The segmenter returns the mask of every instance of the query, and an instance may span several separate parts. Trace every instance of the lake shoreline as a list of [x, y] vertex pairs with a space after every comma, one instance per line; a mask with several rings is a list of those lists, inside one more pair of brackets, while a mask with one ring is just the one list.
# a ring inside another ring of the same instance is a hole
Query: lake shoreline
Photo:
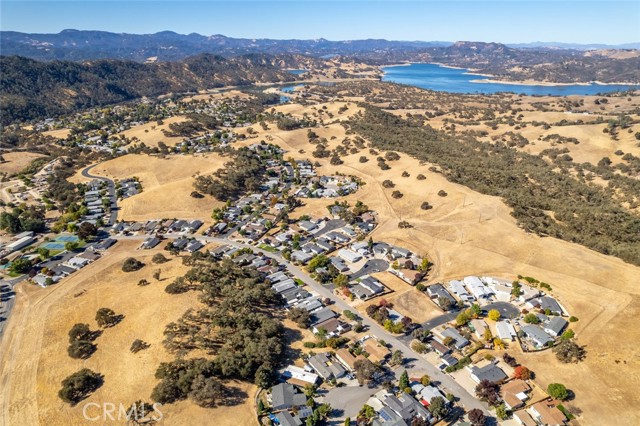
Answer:
[[499, 76], [479, 73], [478, 70], [446, 65], [433, 62], [422, 62], [420, 63], [406, 63], [379, 67], [382, 74], [382, 81], [393, 82], [410, 85], [424, 89], [456, 93], [482, 93], [487, 94], [511, 92], [527, 95], [552, 95], [561, 96], [578, 95], [585, 96], [617, 91], [640, 90], [640, 83], [614, 82], [607, 83], [599, 81], [570, 83], [564, 82], [538, 81], [530, 79], [522, 80], [509, 80]]
[[437, 65], [438, 67], [465, 71], [463, 74], [484, 77], [488, 78], [470, 80], [471, 83], [486, 84], [499, 84], [525, 86], [543, 86], [548, 87], [559, 86], [609, 86], [614, 85], [637, 86], [640, 90], [640, 83], [624, 82], [603, 82], [599, 81], [583, 82], [561, 82], [541, 81], [529, 79], [527, 80], [519, 80], [501, 79], [496, 75], [480, 73], [475, 69], [453, 66], [437, 62], [414, 62], [410, 63], [403, 63], [386, 65], [378, 67], [385, 76], [385, 68], [397, 67], [404, 66], [402, 67], [410, 66], [414, 64], [422, 64]]

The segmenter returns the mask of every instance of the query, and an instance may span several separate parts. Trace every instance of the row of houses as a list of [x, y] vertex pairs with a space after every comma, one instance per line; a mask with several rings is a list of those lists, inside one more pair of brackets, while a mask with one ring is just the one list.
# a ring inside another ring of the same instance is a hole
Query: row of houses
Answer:
[[117, 235], [128, 235], [151, 234], [155, 235], [162, 234], [191, 234], [196, 232], [204, 223], [200, 220], [163, 219], [161, 220], [149, 220], [145, 222], [126, 222], [122, 221], [115, 224], [111, 229], [112, 234]]
[[66, 259], [59, 260], [52, 260], [40, 263], [40, 270], [36, 275], [31, 278], [32, 282], [42, 287], [46, 287], [56, 283], [68, 276], [85, 267], [89, 264], [99, 259], [106, 250], [116, 243], [116, 240], [108, 238], [92, 244], [86, 248], [83, 252]]

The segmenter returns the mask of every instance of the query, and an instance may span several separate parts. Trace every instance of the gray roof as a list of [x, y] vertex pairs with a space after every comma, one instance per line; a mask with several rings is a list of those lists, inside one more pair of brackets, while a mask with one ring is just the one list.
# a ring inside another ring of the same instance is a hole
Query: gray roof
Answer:
[[469, 344], [469, 341], [465, 338], [454, 328], [446, 328], [441, 334], [445, 337], [450, 337], [454, 339], [456, 348], [460, 349], [464, 347]]
[[480, 381], [487, 380], [493, 383], [500, 383], [508, 377], [503, 370], [496, 366], [496, 365], [492, 363], [480, 368], [473, 366], [471, 371], [476, 377]]
[[380, 416], [373, 421], [373, 426], [407, 426], [407, 424], [401, 417], [388, 407], [383, 407], [378, 413]]
[[567, 326], [568, 322], [564, 319], [563, 318], [558, 316], [555, 316], [551, 318], [551, 320], [543, 327], [547, 330], [552, 331], [556, 336], [560, 334], [564, 329]]
[[278, 419], [280, 426], [300, 426], [302, 425], [302, 421], [297, 417], [292, 416], [289, 412], [285, 411], [276, 414], [276, 418]]
[[521, 329], [527, 336], [535, 341], [539, 346], [544, 346], [546, 343], [554, 341], [543, 329], [536, 325], [527, 324], [521, 327]]
[[275, 410], [287, 409], [296, 406], [304, 406], [306, 403], [306, 396], [303, 394], [298, 392], [294, 386], [288, 383], [281, 383], [272, 387], [272, 405]]
[[405, 394], [398, 397], [391, 395], [387, 395], [384, 399], [383, 403], [385, 404], [397, 414], [402, 417], [406, 421], [411, 421], [414, 417], [418, 415], [426, 419], [431, 418], [429, 411], [413, 397], [407, 394]]
[[452, 303], [456, 302], [449, 292], [446, 290], [442, 284], [437, 283], [427, 287], [427, 292], [431, 298], [438, 298], [443, 297], [447, 299]]
[[543, 296], [530, 301], [534, 305], [539, 304], [541, 309], [545, 310], [548, 309], [552, 312], [558, 313], [562, 313], [562, 309], [557, 301], [551, 297], [547, 296]]
[[323, 308], [311, 314], [312, 325], [314, 325], [335, 317], [336, 317], [336, 314], [330, 309], [326, 307]]

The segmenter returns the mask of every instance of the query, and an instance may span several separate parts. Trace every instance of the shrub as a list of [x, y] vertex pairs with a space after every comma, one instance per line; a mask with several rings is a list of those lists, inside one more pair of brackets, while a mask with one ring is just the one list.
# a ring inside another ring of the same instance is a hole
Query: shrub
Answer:
[[576, 316], [572, 316], [569, 318], [569, 322], [577, 322], [579, 320]]
[[383, 187], [386, 188], [392, 188], [396, 185], [390, 180], [384, 180], [382, 184]]
[[132, 257], [128, 257], [125, 261], [122, 267], [122, 271], [125, 272], [132, 272], [141, 269], [144, 265], [145, 264]]
[[423, 210], [428, 210], [433, 208], [433, 206], [429, 203], [425, 201], [425, 202], [422, 203], [420, 207]]
[[152, 262], [156, 264], [160, 264], [165, 263], [169, 261], [169, 259], [165, 257], [162, 253], [156, 253], [152, 258]]
[[130, 348], [131, 353], [136, 353], [142, 350], [146, 349], [151, 346], [150, 345], [142, 340], [141, 339], [138, 339], [134, 340]]
[[552, 383], [548, 385], [547, 391], [550, 396], [555, 399], [562, 400], [566, 400], [570, 394], [564, 385], [559, 383]]
[[417, 180], [425, 180], [426, 178], [426, 176], [422, 174], [419, 174], [416, 176]]
[[392, 197], [395, 199], [399, 199], [403, 197], [403, 193], [397, 190], [395, 190], [394, 192], [393, 190]]
[[360, 163], [364, 163], [368, 162], [368, 158], [365, 156], [360, 156], [359, 161]]
[[448, 195], [446, 191], [442, 190], [441, 189], [438, 193], [438, 195], [442, 197], [446, 197]]

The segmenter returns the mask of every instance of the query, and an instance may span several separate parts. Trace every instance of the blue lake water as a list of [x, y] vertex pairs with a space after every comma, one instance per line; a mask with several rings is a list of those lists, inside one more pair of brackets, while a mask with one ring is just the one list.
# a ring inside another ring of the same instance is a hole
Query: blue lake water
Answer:
[[290, 74], [299, 75], [303, 74], [308, 71], [304, 69], [290, 69], [286, 71], [290, 73]]
[[528, 95], [557, 95], [561, 96], [572, 95], [596, 95], [594, 94], [634, 89], [640, 89], [639, 85], [599, 85], [595, 84], [585, 85], [560, 85], [556, 86], [520, 85], [504, 83], [476, 83], [471, 80], [486, 79], [491, 78], [475, 75], [467, 74], [468, 70], [443, 67], [435, 64], [417, 63], [404, 66], [393, 66], [383, 68], [384, 74], [381, 81], [386, 81], [419, 87], [425, 89], [457, 93], [474, 93], [491, 94], [501, 92], [510, 92]]

